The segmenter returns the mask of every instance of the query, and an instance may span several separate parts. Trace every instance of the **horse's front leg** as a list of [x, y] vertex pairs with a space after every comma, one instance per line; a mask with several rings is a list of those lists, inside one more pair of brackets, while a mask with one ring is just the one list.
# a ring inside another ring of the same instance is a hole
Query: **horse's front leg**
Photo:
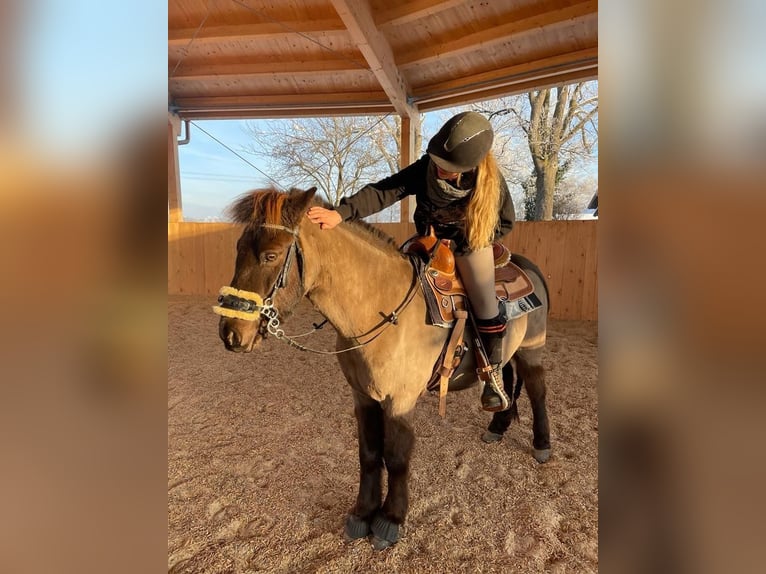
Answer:
[[388, 474], [388, 492], [381, 511], [376, 516], [371, 525], [374, 547], [379, 550], [389, 547], [399, 540], [399, 529], [406, 519], [409, 503], [409, 496], [408, 483], [410, 471], [410, 463], [415, 439], [410, 423], [405, 417], [392, 415], [386, 412], [384, 416], [384, 439], [383, 450], [385, 463]]
[[383, 466], [383, 452], [384, 430], [383, 411], [379, 403], [355, 391], [354, 395], [355, 407], [355, 414], [357, 422], [360, 470], [359, 490], [356, 503], [346, 520], [345, 531], [346, 537], [351, 540], [366, 537], [370, 532], [370, 525], [381, 505], [382, 496], [381, 477]]

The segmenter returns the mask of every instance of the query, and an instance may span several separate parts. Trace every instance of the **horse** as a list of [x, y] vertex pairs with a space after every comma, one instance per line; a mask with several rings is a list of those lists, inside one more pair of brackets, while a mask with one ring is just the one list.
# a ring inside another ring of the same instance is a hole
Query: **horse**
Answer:
[[[426, 323], [426, 303], [410, 260], [387, 235], [363, 222], [345, 222], [330, 230], [321, 230], [304, 215], [312, 204], [327, 205], [314, 198], [316, 188], [283, 192], [272, 188], [251, 191], [230, 205], [229, 215], [244, 227], [238, 240], [234, 275], [229, 287], [222, 288], [219, 303], [228, 297], [219, 321], [219, 335], [228, 351], [252, 352], [269, 333], [300, 348], [299, 344], [285, 336], [279, 325], [305, 296], [337, 331], [336, 351], [341, 370], [352, 390], [358, 434], [359, 482], [357, 500], [346, 516], [344, 530], [347, 541], [367, 537], [378, 551], [397, 543], [409, 506], [408, 478], [415, 436], [410, 422], [414, 407], [425, 390], [450, 331]], [[504, 343], [503, 384], [509, 396], [519, 394], [522, 382], [532, 405], [534, 458], [541, 463], [548, 460], [551, 449], [545, 401], [545, 381], [541, 359], [545, 342], [548, 305], [547, 287], [539, 269], [529, 259], [512, 256], [528, 275], [543, 306], [509, 321]], [[489, 443], [500, 439], [518, 413], [515, 400], [509, 410], [495, 413], [482, 439]], [[460, 390], [476, 384], [476, 361], [468, 351], [450, 382], [450, 390]], [[384, 467], [388, 474], [388, 490], [383, 501], [382, 474]]]

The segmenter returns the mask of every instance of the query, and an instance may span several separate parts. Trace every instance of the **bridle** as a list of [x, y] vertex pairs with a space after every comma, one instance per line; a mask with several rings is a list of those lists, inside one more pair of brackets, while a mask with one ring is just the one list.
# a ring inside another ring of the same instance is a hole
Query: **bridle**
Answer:
[[[275, 331], [278, 327], [278, 312], [273, 304], [273, 300], [278, 290], [283, 289], [287, 284], [288, 275], [294, 260], [298, 260], [298, 272], [301, 289], [303, 284], [303, 276], [302, 253], [297, 240], [298, 236], [297, 229], [270, 223], [264, 223], [257, 226], [261, 228], [272, 229], [289, 233], [293, 236], [281, 268], [270, 290], [265, 298], [254, 292], [242, 290], [227, 286], [220, 288], [218, 300], [219, 306], [212, 309], [219, 315], [251, 321], [257, 321], [261, 315], [268, 321], [266, 331], [276, 335]], [[268, 325], [276, 319], [276, 324], [273, 329], [268, 329]], [[265, 320], [261, 319], [261, 326]], [[258, 330], [263, 332], [262, 326]]]
[[[298, 229], [275, 224], [262, 223], [258, 227], [290, 233], [293, 237], [288, 249], [283, 265], [266, 298], [262, 298], [259, 294], [226, 286], [219, 291], [218, 306], [213, 307], [213, 311], [221, 316], [253, 321], [260, 319], [259, 331], [264, 337], [267, 333], [297, 349], [320, 354], [334, 355], [360, 348], [372, 343], [391, 325], [397, 325], [399, 315], [411, 302], [417, 290], [418, 276], [414, 261], [410, 260], [413, 266], [413, 280], [402, 302], [388, 315], [381, 313], [385, 319], [365, 333], [353, 338], [368, 337], [364, 342], [344, 349], [333, 351], [324, 351], [309, 348], [294, 340], [297, 336], [287, 336], [280, 325], [279, 312], [273, 303], [276, 292], [286, 286], [288, 274], [294, 260], [297, 261], [301, 294], [303, 290], [303, 255], [298, 240]], [[320, 325], [315, 324], [313, 330], [300, 336], [308, 335], [323, 327], [327, 320], [326, 318]]]
[[297, 260], [299, 281], [302, 289], [303, 283], [303, 258], [298, 241], [298, 230], [294, 228], [290, 228], [275, 224], [265, 223], [258, 226], [262, 228], [273, 229], [290, 233], [293, 237], [288, 249], [283, 265], [267, 297], [267, 300], [272, 300], [276, 293], [276, 291], [285, 287], [287, 283], [287, 277], [292, 264], [293, 260]]

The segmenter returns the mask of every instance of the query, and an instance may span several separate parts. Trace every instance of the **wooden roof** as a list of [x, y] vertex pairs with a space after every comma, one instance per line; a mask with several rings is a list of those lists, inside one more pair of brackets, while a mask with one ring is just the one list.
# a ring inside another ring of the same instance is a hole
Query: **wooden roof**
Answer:
[[169, 0], [169, 106], [183, 118], [252, 118], [393, 113], [410, 117], [423, 112], [580, 80], [593, 79], [597, 76], [597, 0]]

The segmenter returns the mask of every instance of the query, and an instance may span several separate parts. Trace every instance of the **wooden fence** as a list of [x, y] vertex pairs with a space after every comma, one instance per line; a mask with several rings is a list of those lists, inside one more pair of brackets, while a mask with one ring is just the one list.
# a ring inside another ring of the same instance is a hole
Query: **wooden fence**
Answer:
[[[536, 263], [545, 274], [551, 297], [550, 317], [559, 319], [598, 320], [597, 259], [597, 221], [579, 221], [518, 222], [504, 242], [513, 252], [524, 255]], [[229, 283], [233, 274], [236, 242], [241, 231], [241, 226], [228, 223], [204, 223], [182, 222], [168, 224], [168, 293], [173, 294], [205, 294], [214, 296], [221, 286]], [[414, 234], [414, 225], [404, 223], [390, 223], [377, 225], [400, 243]]]

